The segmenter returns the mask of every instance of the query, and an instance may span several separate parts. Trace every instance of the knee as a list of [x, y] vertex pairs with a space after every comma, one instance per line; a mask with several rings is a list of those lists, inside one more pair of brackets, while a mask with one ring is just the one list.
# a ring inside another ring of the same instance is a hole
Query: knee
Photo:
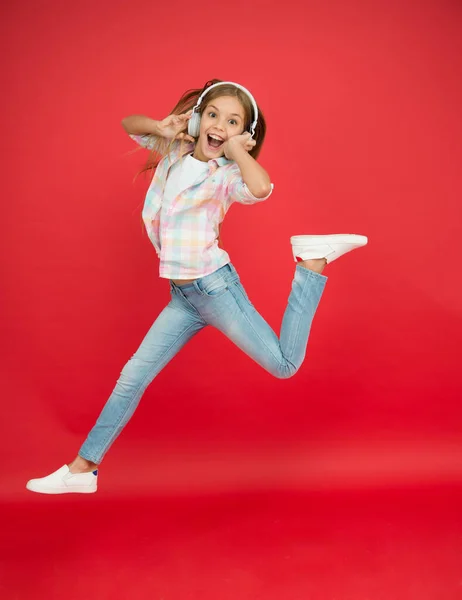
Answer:
[[279, 379], [288, 379], [294, 376], [298, 371], [298, 367], [289, 363], [279, 365], [277, 369], [270, 372], [272, 375]]
[[124, 366], [117, 381], [117, 384], [124, 389], [129, 389], [138, 386], [141, 381], [145, 379], [148, 365], [143, 361], [136, 358], [131, 358]]

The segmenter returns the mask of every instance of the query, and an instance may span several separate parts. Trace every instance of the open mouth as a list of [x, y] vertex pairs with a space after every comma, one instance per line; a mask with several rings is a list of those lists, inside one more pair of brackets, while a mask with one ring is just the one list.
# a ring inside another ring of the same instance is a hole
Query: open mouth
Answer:
[[209, 146], [214, 149], [218, 149], [223, 145], [224, 141], [220, 138], [219, 137], [212, 134], [208, 134], [207, 137], [207, 141]]

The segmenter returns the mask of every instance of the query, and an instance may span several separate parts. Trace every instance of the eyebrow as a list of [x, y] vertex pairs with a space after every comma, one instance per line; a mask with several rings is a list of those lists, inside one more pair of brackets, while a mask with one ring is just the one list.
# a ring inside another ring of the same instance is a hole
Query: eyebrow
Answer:
[[[231, 113], [230, 116], [236, 116], [241, 119], [243, 119], [242, 116], [236, 113]], [[217, 111], [220, 112], [218, 108], [216, 106], [212, 105], [208, 105], [208, 108], [213, 108]]]

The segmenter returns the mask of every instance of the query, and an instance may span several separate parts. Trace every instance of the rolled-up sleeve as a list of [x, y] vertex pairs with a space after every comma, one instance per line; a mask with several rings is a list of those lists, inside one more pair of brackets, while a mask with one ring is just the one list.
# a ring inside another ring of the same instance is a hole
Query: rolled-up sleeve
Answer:
[[138, 144], [144, 148], [150, 149], [154, 148], [157, 140], [156, 136], [148, 134], [142, 135], [129, 134], [129, 137], [133, 140]]
[[234, 202], [238, 202], [242, 204], [252, 204], [266, 200], [272, 193], [274, 186], [271, 182], [271, 190], [265, 197], [255, 197], [243, 181], [238, 165], [233, 165], [229, 172], [227, 179], [227, 191], [230, 203]]

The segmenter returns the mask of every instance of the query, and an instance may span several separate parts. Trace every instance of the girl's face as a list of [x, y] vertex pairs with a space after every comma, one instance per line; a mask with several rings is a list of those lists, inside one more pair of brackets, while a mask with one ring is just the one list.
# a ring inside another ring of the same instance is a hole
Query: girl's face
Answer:
[[201, 117], [199, 137], [193, 155], [197, 160], [206, 161], [223, 156], [224, 152], [223, 147], [225, 142], [232, 137], [240, 134], [244, 132], [245, 116], [244, 109], [237, 97], [231, 96], [221, 96], [210, 100], [203, 112]]

